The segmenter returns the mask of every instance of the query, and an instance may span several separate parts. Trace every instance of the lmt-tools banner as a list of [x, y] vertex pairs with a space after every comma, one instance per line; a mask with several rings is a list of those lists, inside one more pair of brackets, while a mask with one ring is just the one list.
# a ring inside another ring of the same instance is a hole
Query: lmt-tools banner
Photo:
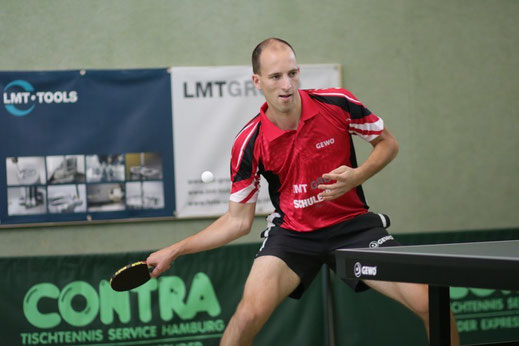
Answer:
[[147, 69], [143, 70], [90, 70], [23, 72], [0, 72], [0, 225], [49, 222], [101, 220], [173, 215], [174, 205], [171, 94], [170, 74], [167, 69]]

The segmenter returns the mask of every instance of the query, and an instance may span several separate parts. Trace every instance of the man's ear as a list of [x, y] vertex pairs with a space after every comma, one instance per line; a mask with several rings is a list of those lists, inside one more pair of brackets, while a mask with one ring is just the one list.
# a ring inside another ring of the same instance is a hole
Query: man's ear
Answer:
[[252, 80], [255, 87], [259, 90], [261, 90], [261, 82], [258, 74], [253, 74], [252, 76]]

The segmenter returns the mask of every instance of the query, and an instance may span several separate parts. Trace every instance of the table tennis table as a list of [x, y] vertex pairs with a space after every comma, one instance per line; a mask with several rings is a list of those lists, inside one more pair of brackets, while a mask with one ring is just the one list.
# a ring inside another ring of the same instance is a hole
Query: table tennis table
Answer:
[[[430, 335], [430, 346], [450, 346], [450, 307], [449, 286], [515, 290], [519, 289], [519, 240], [443, 244], [368, 248], [364, 249], [340, 249], [336, 251], [337, 269], [338, 275], [343, 278], [401, 282], [422, 283], [429, 285]], [[492, 345], [513, 345], [510, 343], [497, 343]]]

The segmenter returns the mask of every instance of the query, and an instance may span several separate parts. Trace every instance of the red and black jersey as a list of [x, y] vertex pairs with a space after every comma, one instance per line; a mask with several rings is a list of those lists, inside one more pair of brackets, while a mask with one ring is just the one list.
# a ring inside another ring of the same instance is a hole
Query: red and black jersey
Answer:
[[329, 226], [367, 212], [368, 208], [360, 185], [335, 200], [325, 201], [317, 195], [322, 191], [316, 187], [323, 182], [322, 175], [342, 165], [357, 167], [351, 134], [358, 135], [369, 142], [382, 133], [384, 126], [382, 119], [373, 114], [347, 90], [338, 88], [333, 89], [299, 90], [302, 103], [302, 115], [296, 130], [283, 131], [271, 122], [265, 114], [268, 106], [266, 102], [261, 108], [260, 113], [247, 124], [236, 137], [232, 150], [231, 169], [232, 186], [230, 199], [235, 202], [244, 203], [254, 203], [257, 199], [259, 188], [259, 174], [263, 175], [268, 182], [270, 198], [276, 210], [269, 219], [277, 226], [296, 231], [310, 231]]

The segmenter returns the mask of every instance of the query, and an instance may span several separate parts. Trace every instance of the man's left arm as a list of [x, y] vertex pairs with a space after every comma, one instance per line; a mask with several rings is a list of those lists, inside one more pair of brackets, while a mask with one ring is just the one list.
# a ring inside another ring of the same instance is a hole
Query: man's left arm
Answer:
[[317, 187], [324, 191], [319, 194], [326, 200], [332, 200], [341, 196], [350, 190], [360, 185], [370, 178], [385, 167], [390, 162], [396, 157], [399, 147], [397, 140], [386, 128], [381, 133], [381, 134], [370, 142], [373, 148], [369, 156], [361, 165], [356, 168], [352, 168], [344, 165], [337, 168], [330, 172], [323, 175], [323, 178], [334, 181], [336, 183], [328, 184], [322, 184]]

